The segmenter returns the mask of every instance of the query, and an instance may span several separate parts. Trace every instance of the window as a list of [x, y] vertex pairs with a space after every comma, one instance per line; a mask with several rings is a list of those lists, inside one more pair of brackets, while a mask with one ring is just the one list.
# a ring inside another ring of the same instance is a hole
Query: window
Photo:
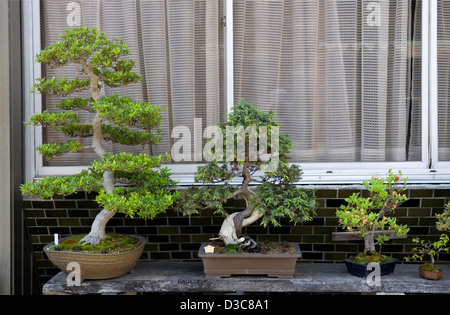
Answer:
[[398, 1], [286, 1], [236, 1], [234, 7], [234, 20], [235, 95], [243, 97], [266, 110], [272, 109], [293, 141], [294, 147], [292, 154], [293, 162], [366, 162], [421, 161], [420, 51], [413, 51], [413, 43], [420, 40], [420, 19], [414, 19], [417, 12], [416, 3], [408, 0]]
[[[110, 38], [119, 37], [126, 42], [131, 50], [130, 58], [136, 60], [135, 71], [141, 73], [143, 79], [141, 83], [113, 90], [106, 87], [103, 91], [107, 96], [115, 92], [123, 93], [136, 100], [143, 99], [166, 108], [162, 125], [164, 138], [158, 146], [144, 150], [150, 153], [160, 154], [164, 152], [169, 152], [172, 144], [171, 131], [176, 126], [187, 126], [190, 130], [194, 130], [194, 119], [201, 119], [203, 125], [215, 125], [223, 120], [225, 111], [222, 97], [223, 55], [220, 48], [223, 44], [219, 21], [223, 7], [219, 1], [195, 0], [185, 1], [137, 1], [133, 0], [77, 1], [43, 0], [41, 4], [41, 40], [44, 47], [58, 40], [61, 33], [71, 24], [98, 28]], [[87, 165], [97, 155], [76, 153], [44, 162], [44, 166], [74, 166]], [[67, 76], [70, 80], [80, 75], [77, 66], [54, 69], [43, 66], [43, 76], [51, 77], [55, 76], [60, 77]], [[55, 110], [55, 107], [63, 98], [45, 95], [43, 99], [43, 109]], [[42, 141], [59, 140], [60, 135], [46, 127]], [[120, 145], [111, 144], [107, 151], [112, 152], [131, 149]]]
[[438, 42], [437, 53], [438, 89], [438, 161], [450, 161], [450, 79], [450, 7], [450, 3], [447, 1], [438, 1], [438, 8], [437, 36]]
[[[120, 36], [132, 49], [131, 57], [137, 61], [136, 68], [143, 76], [142, 83], [124, 88], [120, 91], [134, 98], [165, 106], [163, 126], [164, 139], [157, 147], [144, 149], [150, 153], [169, 152], [176, 139], [170, 136], [175, 126], [187, 126], [193, 134], [199, 120], [203, 129], [222, 121], [232, 105], [242, 98], [266, 111], [271, 109], [293, 141], [292, 163], [300, 163], [304, 171], [304, 178], [310, 183], [352, 183], [392, 168], [402, 169], [409, 178], [421, 182], [432, 180], [445, 181], [449, 168], [444, 164], [439, 168], [435, 162], [450, 162], [450, 137], [447, 118], [450, 114], [448, 102], [448, 18], [450, 6], [443, 1], [401, 0], [397, 1], [341, 0], [319, 1], [271, 0], [178, 0], [125, 0], [41, 0], [39, 4], [25, 4], [25, 13], [31, 18], [28, 35], [35, 44], [34, 55], [41, 47], [52, 43], [66, 27], [76, 25], [98, 27], [109, 36]], [[30, 153], [36, 159], [35, 176], [74, 172], [88, 163], [94, 155], [68, 155], [48, 162]], [[78, 75], [77, 70], [38, 68], [29, 69], [29, 79], [41, 76]], [[196, 161], [172, 164], [174, 172], [188, 181], [192, 178]], [[52, 109], [61, 99], [46, 96], [29, 101], [36, 105], [36, 110]], [[57, 140], [59, 136], [50, 130], [37, 131], [33, 148], [42, 141]], [[434, 93], [432, 84], [434, 76], [438, 76], [439, 86]], [[110, 151], [123, 150], [121, 145], [113, 145]], [[433, 65], [434, 50], [439, 52]], [[430, 31], [431, 37], [421, 38]], [[433, 44], [434, 35], [439, 44]]]

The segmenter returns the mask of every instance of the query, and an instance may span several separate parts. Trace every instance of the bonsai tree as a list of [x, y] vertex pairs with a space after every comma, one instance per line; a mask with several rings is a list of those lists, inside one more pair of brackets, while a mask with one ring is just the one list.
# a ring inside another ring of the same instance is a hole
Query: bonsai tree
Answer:
[[[404, 257], [405, 261], [410, 261], [412, 259], [416, 261], [418, 260], [423, 261], [423, 258], [427, 256], [430, 258], [430, 263], [425, 263], [420, 266], [420, 270], [427, 271], [439, 272], [440, 269], [435, 265], [436, 259], [440, 252], [449, 252], [450, 248], [446, 246], [449, 241], [449, 237], [445, 234], [441, 234], [439, 240], [434, 242], [429, 240], [425, 240], [418, 238], [414, 238], [413, 242], [419, 246], [412, 249], [414, 253], [412, 257]], [[439, 220], [436, 223], [436, 228], [440, 231], [450, 231], [450, 203], [445, 205], [445, 208], [442, 214], [436, 214], [436, 218]]]
[[339, 224], [346, 230], [361, 236], [364, 238], [364, 256], [377, 254], [375, 250], [375, 245], [380, 245], [389, 240], [390, 233], [394, 232], [397, 236], [404, 236], [409, 230], [406, 225], [398, 225], [395, 217], [388, 216], [395, 213], [395, 209], [408, 198], [403, 193], [406, 188], [400, 186], [401, 181], [406, 183], [406, 179], [402, 179], [401, 171], [396, 175], [390, 169], [386, 179], [374, 177], [362, 184], [368, 189], [368, 197], [360, 197], [359, 193], [355, 193], [346, 199], [347, 205], [342, 205], [336, 214], [339, 219]]
[[410, 259], [422, 261], [424, 257], [428, 256], [430, 259], [430, 263], [426, 263], [420, 266], [420, 270], [428, 271], [439, 272], [439, 268], [435, 266], [436, 259], [437, 255], [441, 252], [449, 252], [449, 247], [445, 247], [449, 241], [449, 237], [445, 234], [442, 234], [438, 241], [433, 242], [429, 240], [425, 240], [418, 238], [414, 238], [413, 242], [419, 246], [412, 249], [414, 253], [412, 257], [407, 257], [403, 258], [407, 261], [410, 261]]
[[[27, 183], [21, 187], [22, 193], [50, 200], [55, 195], [70, 195], [80, 190], [99, 193], [95, 200], [104, 209], [95, 217], [90, 233], [81, 240], [94, 246], [106, 237], [105, 227], [108, 221], [118, 212], [123, 213], [131, 217], [137, 216], [148, 219], [152, 219], [172, 204], [175, 196], [168, 188], [175, 184], [170, 178], [169, 169], [160, 167], [166, 157], [143, 154], [135, 155], [123, 152], [116, 154], [108, 153], [104, 145], [106, 141], [128, 145], [154, 145], [161, 139], [159, 127], [161, 120], [160, 107], [143, 102], [135, 101], [124, 95], [101, 96], [100, 91], [104, 85], [114, 88], [138, 82], [142, 76], [132, 71], [135, 61], [122, 59], [131, 53], [126, 44], [118, 39], [108, 40], [105, 34], [94, 28], [75, 27], [66, 30], [61, 36], [61, 40], [47, 47], [37, 55], [36, 61], [47, 64], [52, 68], [64, 67], [70, 64], [77, 64], [80, 68], [80, 76], [74, 80], [51, 78], [39, 78], [33, 87], [31, 92], [47, 93], [64, 97], [74, 94], [75, 96], [63, 99], [55, 112], [46, 111], [33, 115], [27, 125], [50, 127], [66, 136], [76, 138], [62, 143], [51, 142], [43, 145], [37, 149], [47, 160], [71, 152], [94, 151], [98, 157], [89, 168], [74, 176], [46, 177], [34, 182]], [[78, 111], [92, 112], [93, 120], [85, 121], [80, 118]], [[90, 97], [84, 98], [76, 96], [80, 91], [90, 91]], [[82, 138], [91, 138], [90, 145], [84, 145], [78, 140]]]
[[[288, 155], [292, 145], [288, 137], [279, 132], [279, 124], [274, 121], [273, 112], [266, 114], [241, 99], [239, 104], [235, 105], [227, 116], [227, 122], [220, 124], [216, 127], [216, 140], [204, 146], [212, 149], [205, 157], [210, 163], [199, 167], [195, 177], [195, 182], [204, 184], [200, 186], [194, 186], [186, 190], [177, 206], [180, 211], [186, 215], [192, 215], [203, 209], [214, 209], [216, 213], [226, 217], [219, 232], [219, 238], [227, 245], [234, 244], [254, 248], [257, 244], [253, 239], [242, 235], [243, 228], [261, 219], [261, 224], [265, 227], [270, 224], [280, 226], [278, 219], [287, 216], [292, 222], [297, 223], [311, 220], [315, 206], [314, 191], [296, 187], [296, 183], [301, 179], [301, 169], [296, 165], [288, 165]], [[246, 202], [245, 210], [229, 214], [224, 207], [225, 201], [242, 196]], [[226, 157], [225, 161], [220, 159], [225, 151]], [[237, 186], [233, 185], [233, 179], [238, 182]]]

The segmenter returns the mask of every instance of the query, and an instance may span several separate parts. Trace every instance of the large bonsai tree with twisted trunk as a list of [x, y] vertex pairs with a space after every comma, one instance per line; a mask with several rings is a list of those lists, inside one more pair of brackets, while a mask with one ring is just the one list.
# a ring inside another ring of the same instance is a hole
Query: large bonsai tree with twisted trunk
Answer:
[[[69, 137], [93, 139], [88, 146], [77, 140], [70, 140], [59, 143], [54, 142], [45, 144], [37, 149], [47, 160], [71, 152], [94, 151], [98, 157], [89, 168], [76, 175], [46, 177], [34, 182], [29, 182], [21, 187], [23, 193], [50, 200], [55, 195], [70, 195], [80, 190], [99, 192], [95, 200], [104, 208], [96, 217], [91, 227], [91, 231], [82, 241], [95, 245], [106, 238], [106, 224], [118, 211], [132, 217], [137, 216], [147, 219], [151, 219], [171, 206], [176, 195], [167, 189], [175, 184], [170, 178], [171, 173], [160, 165], [167, 157], [142, 154], [137, 155], [124, 152], [113, 154], [107, 152], [104, 145], [106, 141], [127, 145], [155, 145], [160, 139], [161, 107], [144, 102], [132, 101], [129, 97], [116, 94], [102, 97], [100, 91], [103, 86], [116, 87], [138, 82], [141, 76], [133, 71], [135, 61], [123, 59], [131, 52], [119, 38], [108, 40], [105, 34], [94, 28], [76, 28], [67, 29], [61, 36], [61, 40], [47, 47], [37, 55], [36, 61], [47, 64], [52, 68], [64, 67], [70, 64], [78, 64], [80, 68], [80, 76], [74, 80], [51, 78], [41, 78], [34, 84], [32, 92], [47, 93], [64, 97], [81, 91], [90, 91], [90, 97], [86, 98], [78, 97], [64, 98], [58, 106], [59, 110], [54, 112], [46, 111], [33, 115], [27, 124], [36, 126], [51, 127]], [[80, 110], [92, 113], [93, 120], [83, 121], [79, 115]]]
[[[297, 187], [298, 182], [301, 178], [302, 171], [297, 164], [289, 165], [289, 152], [292, 147], [291, 140], [285, 135], [279, 132], [279, 124], [275, 122], [272, 112], [267, 114], [259, 110], [242, 99], [227, 117], [227, 122], [217, 126], [215, 132], [215, 140], [205, 146], [211, 150], [204, 155], [209, 164], [199, 167], [194, 180], [202, 185], [192, 187], [183, 192], [183, 196], [177, 206], [185, 215], [192, 215], [203, 209], [213, 209], [226, 217], [219, 232], [219, 238], [227, 244], [240, 244], [255, 247], [257, 243], [250, 238], [242, 235], [242, 229], [260, 219], [263, 226], [269, 225], [280, 226], [279, 218], [287, 217], [295, 223], [311, 220], [315, 206], [314, 191]], [[247, 201], [245, 210], [230, 214], [225, 211], [224, 204], [228, 200], [241, 196]], [[226, 152], [226, 159], [219, 160], [223, 153]], [[238, 185], [232, 183], [237, 179]]]

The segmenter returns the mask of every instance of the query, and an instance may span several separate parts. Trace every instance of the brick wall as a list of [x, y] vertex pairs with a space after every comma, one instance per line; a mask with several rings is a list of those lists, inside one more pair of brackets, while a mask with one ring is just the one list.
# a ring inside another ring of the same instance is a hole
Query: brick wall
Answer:
[[[200, 215], [185, 217], [171, 209], [153, 220], [131, 219], [118, 214], [108, 223], [108, 232], [141, 235], [149, 239], [141, 260], [198, 260], [197, 252], [201, 242], [217, 236], [223, 219], [221, 216], [214, 216], [211, 211], [202, 211]], [[282, 221], [283, 226], [278, 228], [272, 227], [264, 228], [256, 223], [246, 228], [244, 232], [259, 241], [270, 240], [285, 240], [299, 243], [303, 254], [301, 262], [337, 262], [364, 249], [361, 241], [332, 242], [332, 232], [340, 231], [335, 213], [346, 197], [355, 192], [365, 193], [361, 189], [343, 188], [317, 189], [316, 196], [318, 203], [317, 214], [312, 221], [295, 226], [289, 223], [287, 219]], [[101, 210], [93, 200], [94, 195], [80, 192], [75, 195], [49, 201], [25, 200], [27, 220], [33, 244], [41, 285], [59, 271], [46, 258], [42, 250], [44, 245], [53, 241], [53, 234], [57, 233], [61, 236], [88, 233], [94, 217]], [[441, 233], [435, 229], [435, 213], [440, 213], [450, 198], [450, 189], [412, 189], [408, 190], [409, 200], [396, 210], [399, 223], [408, 225], [410, 229], [407, 239], [392, 240], [382, 246], [382, 252], [400, 259], [411, 253], [413, 237], [419, 236], [437, 239]], [[244, 209], [245, 201], [239, 199], [230, 202], [226, 205], [230, 212]], [[439, 263], [450, 264], [450, 254], [440, 254]]]

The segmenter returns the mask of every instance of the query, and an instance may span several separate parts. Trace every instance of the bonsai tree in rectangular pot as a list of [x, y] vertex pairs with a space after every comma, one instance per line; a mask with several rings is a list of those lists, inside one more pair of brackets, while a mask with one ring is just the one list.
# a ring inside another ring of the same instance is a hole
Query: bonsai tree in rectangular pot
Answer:
[[[74, 248], [83, 255], [96, 247], [103, 248], [101, 243], [111, 237], [106, 234], [106, 224], [117, 213], [123, 213], [131, 217], [137, 216], [147, 219], [151, 219], [171, 206], [176, 195], [168, 189], [175, 184], [170, 178], [171, 173], [160, 165], [167, 157], [144, 154], [136, 155], [124, 152], [113, 154], [107, 151], [104, 144], [108, 141], [125, 145], [155, 145], [160, 138], [161, 107], [139, 101], [132, 101], [129, 97], [115, 93], [111, 96], [103, 96], [99, 93], [104, 85], [114, 88], [138, 82], [141, 76], [133, 71], [135, 61], [123, 59], [131, 52], [119, 38], [112, 40], [107, 39], [105, 34], [94, 28], [74, 27], [66, 30], [61, 36], [61, 41], [56, 42], [42, 50], [36, 57], [36, 62], [48, 64], [52, 68], [64, 67], [70, 64], [79, 64], [80, 76], [73, 80], [65, 78], [39, 78], [33, 87], [32, 92], [47, 93], [64, 97], [74, 94], [74, 97], [66, 98], [61, 101], [56, 111], [46, 111], [33, 115], [27, 125], [50, 127], [66, 136], [74, 139], [59, 143], [53, 142], [44, 144], [37, 149], [47, 160], [71, 152], [79, 152], [89, 150], [95, 152], [98, 158], [90, 167], [73, 176], [54, 176], [42, 178], [22, 185], [22, 193], [48, 200], [57, 195], [70, 195], [80, 190], [99, 193], [95, 200], [103, 209], [96, 217], [92, 225], [90, 233], [77, 240]], [[133, 267], [142, 252], [145, 243], [143, 239], [130, 242], [135, 243], [140, 252], [134, 254], [135, 261], [130, 263], [127, 268], [118, 270], [117, 265], [126, 258], [120, 257], [111, 262], [112, 273], [104, 272], [108, 269], [107, 262], [98, 263], [92, 273], [88, 273], [89, 265], [81, 265], [82, 278], [107, 278], [125, 273]], [[63, 244], [59, 246], [45, 247], [46, 252], [50, 259], [62, 252]], [[71, 258], [72, 252], [69, 257], [60, 263], [54, 262], [59, 268], [66, 271], [67, 261], [81, 262], [81, 256]], [[91, 113], [92, 120], [82, 120], [79, 111]], [[83, 98], [76, 92], [89, 91], [89, 97]], [[80, 143], [82, 138], [91, 139], [88, 145]], [[116, 241], [117, 245], [131, 241]]]
[[[241, 251], [259, 253], [267, 251], [262, 244], [243, 234], [243, 228], [258, 221], [265, 227], [269, 225], [280, 226], [279, 218], [288, 217], [293, 224], [311, 220], [314, 213], [315, 204], [314, 191], [297, 187], [302, 173], [298, 165], [290, 165], [288, 161], [289, 152], [292, 147], [290, 139], [279, 131], [279, 125], [275, 121], [272, 113], [264, 113], [241, 99], [239, 104], [235, 105], [227, 117], [227, 123], [219, 124], [214, 130], [215, 138], [206, 144], [204, 156], [209, 163], [199, 167], [194, 180], [202, 185], [192, 187], [183, 192], [183, 196], [177, 204], [177, 208], [186, 215], [192, 215], [203, 209], [214, 209], [216, 214], [222, 214], [225, 218], [219, 232], [217, 240], [234, 253]], [[256, 267], [255, 259], [240, 270], [239, 269], [245, 262], [226, 262], [213, 270], [205, 266], [205, 273], [212, 276], [245, 273], [262, 273], [276, 275], [277, 271], [266, 269], [271, 267]], [[228, 214], [224, 207], [225, 201], [242, 196], [247, 204], [245, 210]], [[285, 275], [292, 276], [295, 271], [295, 263], [300, 254], [298, 247], [293, 253], [294, 256], [290, 271], [280, 270]], [[216, 255], [204, 253], [206, 244], [202, 244], [199, 255], [204, 261]], [[255, 270], [250, 270], [249, 265], [255, 266]], [[231, 255], [217, 255], [224, 258]], [[279, 265], [277, 269], [285, 269]]]
[[389, 240], [391, 236], [404, 236], [409, 230], [406, 225], [401, 225], [397, 224], [396, 218], [392, 215], [400, 204], [407, 200], [407, 196], [403, 193], [406, 188], [401, 183], [406, 184], [406, 179], [402, 179], [401, 170], [397, 175], [390, 170], [386, 179], [374, 177], [367, 181], [362, 184], [368, 189], [368, 197], [363, 197], [358, 193], [353, 194], [345, 200], [348, 204], [340, 207], [336, 214], [339, 219], [339, 224], [348, 232], [363, 237], [364, 241], [364, 251], [360, 253], [353, 259], [346, 259], [344, 260], [350, 273], [361, 276], [365, 276], [367, 272], [366, 267], [366, 263], [380, 263], [381, 270], [381, 274], [387, 274], [392, 273], [398, 260], [382, 255], [376, 251], [375, 246], [380, 245]]

